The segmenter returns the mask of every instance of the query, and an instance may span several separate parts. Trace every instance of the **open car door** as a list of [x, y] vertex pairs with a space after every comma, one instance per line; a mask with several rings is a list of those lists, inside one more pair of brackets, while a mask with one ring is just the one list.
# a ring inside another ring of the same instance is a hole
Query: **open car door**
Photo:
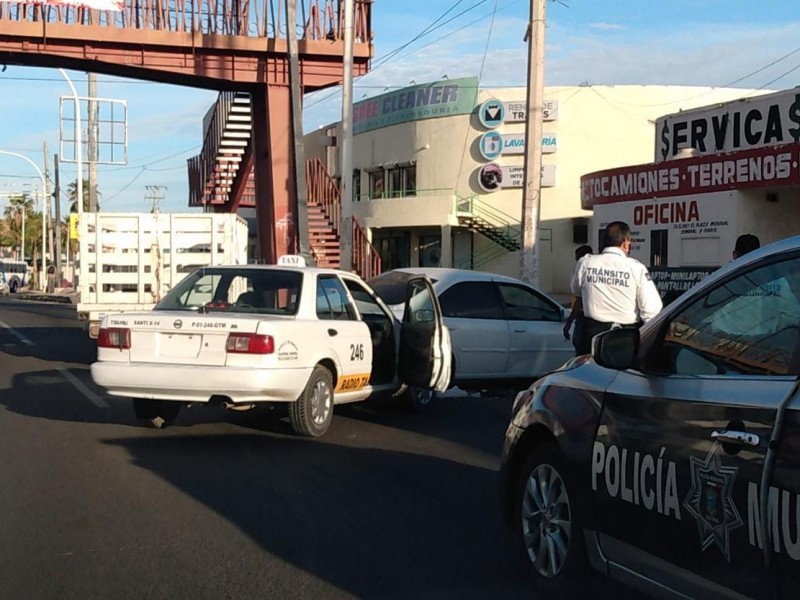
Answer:
[[401, 327], [398, 364], [401, 382], [411, 387], [444, 392], [449, 387], [452, 365], [452, 351], [449, 331], [444, 324], [441, 309], [430, 280], [425, 275], [409, 279], [407, 285], [404, 315]]

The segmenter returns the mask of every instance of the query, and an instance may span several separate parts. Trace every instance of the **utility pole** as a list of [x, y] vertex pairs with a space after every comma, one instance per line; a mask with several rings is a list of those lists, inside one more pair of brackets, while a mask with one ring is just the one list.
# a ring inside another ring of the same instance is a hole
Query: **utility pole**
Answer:
[[[53, 196], [56, 228], [55, 235], [55, 245], [56, 249], [55, 258], [55, 263], [59, 282], [63, 279], [62, 275], [61, 252], [61, 230], [60, 189], [59, 155], [54, 153], [54, 178], [55, 188]], [[68, 260], [69, 253], [67, 250], [66, 255]]]
[[354, 18], [354, 5], [353, 0], [344, 0], [344, 51], [343, 74], [342, 117], [341, 127], [342, 133], [339, 148], [341, 184], [341, 221], [339, 225], [340, 243], [340, 268], [345, 271], [352, 271], [353, 267], [352, 262], [353, 250], [352, 246], [353, 216], [353, 113], [352, 90], [353, 86]]
[[98, 142], [98, 131], [97, 104], [94, 100], [97, 94], [96, 81], [96, 74], [92, 73], [88, 73], [88, 153], [89, 171], [88, 175], [89, 181], [89, 212], [97, 212], [97, 182]]
[[165, 194], [160, 191], [162, 190], [166, 190], [167, 186], [155, 185], [147, 185], [146, 188], [148, 193], [145, 196], [145, 201], [151, 203], [151, 213], [155, 213], [158, 212], [158, 206], [159, 202], [165, 199]]
[[522, 210], [522, 237], [520, 269], [522, 280], [538, 288], [539, 279], [538, 248], [537, 239], [540, 216], [541, 192], [543, 99], [544, 93], [544, 57], [546, 0], [531, 0], [529, 28], [525, 38], [528, 44], [528, 65], [527, 108], [525, 134], [524, 180]]
[[294, 214], [296, 249], [297, 253], [305, 256], [310, 254], [310, 248], [308, 224], [307, 190], [305, 153], [303, 140], [302, 97], [303, 93], [299, 69], [299, 55], [296, 24], [297, 20], [297, 0], [286, 0], [288, 56], [293, 143], [293, 163], [295, 186], [295, 199], [289, 202]]
[[[51, 250], [51, 253], [58, 254], [57, 249], [54, 244], [54, 235], [52, 223], [51, 207], [50, 198], [51, 200], [50, 187], [49, 162], [49, 154], [46, 140], [43, 144], [44, 172], [44, 188], [45, 200], [46, 218], [48, 225], [48, 245]], [[47, 267], [45, 262], [45, 272]]]

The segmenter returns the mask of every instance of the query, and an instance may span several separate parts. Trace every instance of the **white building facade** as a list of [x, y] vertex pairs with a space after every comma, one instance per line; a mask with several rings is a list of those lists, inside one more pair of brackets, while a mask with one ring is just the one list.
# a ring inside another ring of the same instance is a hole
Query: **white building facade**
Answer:
[[[367, 99], [354, 105], [353, 184], [355, 198], [353, 212], [382, 256], [384, 270], [408, 266], [452, 266], [520, 276], [520, 243], [526, 107], [524, 88], [479, 89], [477, 77], [415, 85]], [[542, 185], [539, 233], [540, 288], [551, 293], [567, 293], [576, 247], [587, 242], [596, 248], [596, 238], [589, 223], [591, 206], [581, 206], [581, 177], [588, 172], [647, 161], [653, 152], [654, 125], [659, 115], [708, 103], [725, 101], [745, 95], [748, 90], [668, 86], [574, 86], [545, 88]], [[336, 142], [342, 132], [338, 123], [305, 136], [307, 158], [319, 158], [336, 178], [341, 177]]]

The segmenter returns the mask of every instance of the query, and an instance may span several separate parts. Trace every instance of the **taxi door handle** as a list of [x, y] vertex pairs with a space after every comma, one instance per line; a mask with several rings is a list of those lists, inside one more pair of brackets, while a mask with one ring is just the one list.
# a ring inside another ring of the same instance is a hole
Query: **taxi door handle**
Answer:
[[711, 433], [711, 438], [715, 441], [743, 446], [757, 447], [760, 442], [759, 435], [742, 431], [730, 430], [716, 430]]
[[338, 335], [338, 331], [336, 329], [330, 328], [327, 331], [328, 335], [332, 337]]
[[514, 329], [514, 332], [519, 333], [523, 333], [527, 332], [527, 329], [523, 328], [518, 328], [520, 329]]

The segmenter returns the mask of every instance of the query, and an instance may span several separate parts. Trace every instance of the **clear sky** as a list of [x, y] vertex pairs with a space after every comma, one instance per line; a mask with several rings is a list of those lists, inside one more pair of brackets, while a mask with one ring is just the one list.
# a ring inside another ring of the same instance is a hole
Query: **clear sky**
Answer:
[[[545, 82], [550, 85], [605, 84], [660, 84], [782, 89], [794, 87], [800, 81], [800, 17], [786, 0], [745, 1], [741, 0], [568, 0], [547, 2]], [[415, 82], [480, 75], [482, 87], [523, 86], [526, 78], [526, 47], [523, 41], [530, 2], [526, 0], [374, 0], [373, 11], [375, 54], [372, 72], [354, 83], [355, 101]], [[186, 209], [188, 193], [186, 159], [200, 152], [202, 141], [202, 117], [217, 96], [214, 92], [98, 76], [98, 96], [122, 99], [128, 102], [129, 142], [127, 166], [98, 166], [102, 210], [148, 210], [146, 185], [166, 186], [162, 210], [177, 211]], [[0, 150], [22, 153], [43, 166], [42, 142], [48, 142], [50, 154], [58, 152], [59, 98], [70, 90], [57, 70], [9, 65], [0, 75]], [[341, 118], [341, 95], [334, 88], [305, 97], [305, 130], [310, 130]], [[22, 160], [0, 155], [0, 206], [4, 206], [6, 193], [30, 188], [39, 182], [34, 170]], [[75, 164], [62, 164], [61, 183], [75, 180]], [[70, 72], [80, 94], [86, 94], [86, 73]]]

